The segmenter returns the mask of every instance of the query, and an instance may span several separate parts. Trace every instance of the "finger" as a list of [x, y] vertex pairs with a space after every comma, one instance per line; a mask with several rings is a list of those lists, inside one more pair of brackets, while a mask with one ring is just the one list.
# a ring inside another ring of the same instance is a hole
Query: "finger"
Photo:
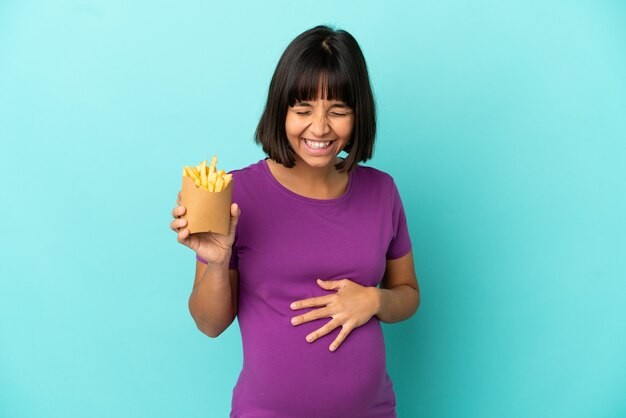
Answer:
[[184, 206], [178, 206], [174, 208], [171, 213], [174, 218], [180, 217], [186, 213], [186, 207]]
[[353, 329], [353, 328], [347, 325], [343, 325], [341, 330], [339, 334], [330, 346], [328, 350], [335, 352], [339, 346], [344, 342], [346, 338]]
[[231, 217], [236, 220], [239, 218], [241, 211], [237, 203], [232, 203], [230, 208], [231, 212]]
[[187, 220], [183, 218], [175, 218], [170, 224], [170, 229], [171, 229], [176, 232], [180, 232], [180, 229], [186, 227], [187, 225]]
[[317, 282], [319, 286], [326, 290], [338, 290], [343, 287], [344, 283], [343, 280], [333, 281], [325, 281], [317, 278]]
[[180, 205], [181, 205], [182, 200], [182, 196], [180, 191], [179, 191], [177, 199], [177, 204]]
[[177, 239], [179, 243], [189, 246], [190, 243], [188, 242], [189, 234], [189, 230], [188, 228], [184, 228], [179, 231]]
[[291, 322], [293, 325], [297, 325], [308, 322], [318, 319], [328, 317], [332, 315], [330, 308], [321, 308], [313, 311], [308, 312], [302, 315], [298, 316], [292, 318]]
[[307, 342], [311, 343], [333, 331], [335, 329], [340, 326], [339, 321], [334, 319], [325, 325], [317, 330], [309, 334], [306, 338]]
[[234, 241], [235, 236], [236, 232], [236, 227], [241, 213], [241, 209], [239, 207], [237, 203], [232, 203], [231, 206], [231, 216], [229, 230], [229, 238], [230, 238]]
[[335, 295], [326, 295], [324, 296], [316, 297], [299, 301], [293, 302], [290, 306], [291, 310], [296, 310], [306, 308], [321, 306], [325, 306], [329, 304], [332, 300]]

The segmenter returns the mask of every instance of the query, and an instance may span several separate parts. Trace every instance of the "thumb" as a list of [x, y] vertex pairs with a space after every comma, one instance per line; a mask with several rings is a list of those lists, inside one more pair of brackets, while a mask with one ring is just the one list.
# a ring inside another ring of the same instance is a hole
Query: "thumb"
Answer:
[[232, 203], [231, 205], [230, 212], [231, 214], [229, 230], [229, 238], [234, 239], [236, 231], [236, 227], [241, 213], [241, 211], [237, 203]]
[[340, 289], [341, 285], [340, 286], [340, 281], [325, 281], [318, 278], [317, 281], [318, 285], [324, 289], [329, 290], [333, 290]]

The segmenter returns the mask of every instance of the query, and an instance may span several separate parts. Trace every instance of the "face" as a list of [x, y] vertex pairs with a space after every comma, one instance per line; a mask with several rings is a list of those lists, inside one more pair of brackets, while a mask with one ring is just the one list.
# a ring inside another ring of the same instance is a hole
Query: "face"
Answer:
[[285, 128], [288, 140], [296, 155], [296, 164], [304, 163], [312, 167], [323, 168], [335, 163], [336, 157], [348, 143], [352, 134], [354, 122], [353, 110], [341, 101], [321, 99], [321, 95], [315, 100], [311, 100], [298, 102], [288, 109]]

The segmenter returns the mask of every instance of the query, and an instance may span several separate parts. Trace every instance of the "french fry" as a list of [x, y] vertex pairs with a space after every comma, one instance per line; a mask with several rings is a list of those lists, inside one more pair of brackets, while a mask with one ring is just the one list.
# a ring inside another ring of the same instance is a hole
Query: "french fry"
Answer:
[[232, 179], [232, 174], [227, 174], [223, 176], [224, 180], [224, 189], [226, 188], [231, 181]]
[[205, 160], [196, 166], [183, 166], [183, 176], [190, 177], [196, 186], [197, 187], [212, 192], [220, 192], [225, 190], [232, 180], [232, 174], [227, 174], [225, 170], [218, 170], [216, 166], [218, 160], [216, 156], [212, 156], [211, 163], [207, 165], [208, 160]]
[[191, 167], [190, 172], [191, 176], [195, 183], [197, 187], [201, 187], [202, 184], [201, 179], [197, 170], [196, 167]]
[[219, 176], [216, 182], [215, 189], [216, 192], [219, 192], [223, 190], [223, 183], [224, 185], [223, 178]]
[[207, 160], [205, 160], [201, 163], [200, 167], [200, 171], [199, 169], [201, 181], [203, 188], [207, 189], [208, 187], [207, 168], [206, 166]]
[[197, 172], [195, 167], [192, 167], [188, 166], [187, 169], [188, 172], [190, 177], [194, 180], [197, 178], [198, 178]]
[[208, 175], [208, 182], [211, 183], [212, 181], [213, 176], [215, 172], [215, 166], [211, 164], [209, 168]]

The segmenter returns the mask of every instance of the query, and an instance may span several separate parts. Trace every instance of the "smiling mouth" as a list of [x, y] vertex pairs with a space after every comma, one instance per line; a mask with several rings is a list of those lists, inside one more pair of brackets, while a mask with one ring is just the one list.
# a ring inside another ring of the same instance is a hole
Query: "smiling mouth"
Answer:
[[301, 138], [306, 144], [308, 146], [311, 148], [316, 149], [324, 149], [329, 147], [335, 140], [329, 141], [315, 141], [304, 138]]

